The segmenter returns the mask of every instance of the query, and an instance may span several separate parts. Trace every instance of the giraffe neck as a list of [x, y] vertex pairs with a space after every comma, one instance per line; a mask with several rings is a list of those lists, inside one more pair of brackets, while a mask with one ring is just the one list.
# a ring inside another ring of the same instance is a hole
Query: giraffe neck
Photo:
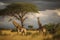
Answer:
[[12, 22], [17, 29], [21, 29], [23, 27], [21, 25], [14, 20], [13, 22]]

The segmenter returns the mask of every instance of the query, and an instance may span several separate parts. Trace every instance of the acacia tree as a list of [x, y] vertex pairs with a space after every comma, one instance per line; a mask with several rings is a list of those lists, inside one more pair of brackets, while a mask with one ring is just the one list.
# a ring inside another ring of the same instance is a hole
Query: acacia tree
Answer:
[[60, 24], [58, 22], [57, 24], [49, 23], [50, 24], [46, 24], [44, 25], [48, 31], [49, 32], [53, 34], [55, 34], [57, 32], [57, 28], [58, 29]]
[[[11, 3], [11, 4], [6, 7], [6, 8], [1, 11], [0, 12], [1, 14], [0, 15], [7, 15], [16, 17], [19, 21], [20, 20], [22, 28], [24, 26], [23, 22], [28, 18], [24, 16], [27, 14], [29, 13], [27, 12], [34, 12], [34, 13], [38, 12], [38, 11], [37, 7], [33, 4], [27, 3]], [[4, 12], [3, 13], [3, 11], [4, 11]]]

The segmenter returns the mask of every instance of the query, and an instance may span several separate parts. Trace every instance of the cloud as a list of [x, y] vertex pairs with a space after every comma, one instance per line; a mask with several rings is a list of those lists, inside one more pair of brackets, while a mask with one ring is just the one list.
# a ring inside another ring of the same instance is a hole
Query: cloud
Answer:
[[42, 13], [40, 11], [38, 15], [36, 12], [35, 16], [37, 17], [41, 16], [39, 17], [47, 17], [47, 15], [45, 15]]
[[60, 15], [57, 15], [59, 14], [55, 11], [57, 10], [47, 10], [43, 11], [40, 11], [39, 14], [36, 14], [32, 17], [33, 16], [28, 16], [31, 17], [31, 21], [32, 20], [36, 22], [37, 20], [38, 15], [40, 18], [41, 23], [43, 24], [50, 23], [50, 22], [53, 23], [60, 23], [59, 19], [60, 21]]
[[6, 3], [0, 2], [0, 9], [4, 9], [8, 4]]
[[49, 22], [54, 23], [60, 23], [59, 19], [60, 21], [60, 17], [56, 11], [57, 10], [47, 10], [42, 12], [40, 12], [44, 15], [48, 15], [43, 17], [40, 16], [41, 20], [41, 21], [43, 24], [46, 23], [51, 23]]
[[56, 9], [56, 14], [57, 12], [60, 17], [60, 9]]
[[60, 2], [60, 0], [41, 0], [44, 1], [51, 1], [56, 2]]
[[41, 10], [52, 9], [56, 9], [60, 8], [60, 1], [58, 0], [0, 0], [2, 2], [8, 3], [19, 2], [25, 2], [32, 3], [36, 5], [37, 5], [37, 7]]
[[0, 5], [9, 5], [7, 3], [1, 2], [0, 1]]
[[[28, 1], [48, 1], [59, 2], [60, 0], [25, 0]], [[9, 2], [14, 1], [26, 1], [24, 0], [0, 0], [2, 2], [8, 2], [11, 1]]]
[[40, 10], [44, 10], [49, 9], [50, 10], [51, 8], [51, 10], [60, 8], [60, 2], [56, 2], [44, 1], [32, 1], [32, 3], [35, 3], [37, 5]]

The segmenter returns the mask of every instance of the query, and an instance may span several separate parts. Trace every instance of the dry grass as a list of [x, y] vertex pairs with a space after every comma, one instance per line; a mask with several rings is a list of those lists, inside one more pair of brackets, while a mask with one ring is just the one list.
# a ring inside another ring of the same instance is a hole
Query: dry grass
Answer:
[[[46, 37], [47, 38], [50, 36], [44, 36], [42, 32], [40, 33], [37, 32], [39, 31], [28, 31], [28, 34], [30, 32], [32, 34], [26, 35], [17, 34], [17, 32], [11, 32], [7, 35], [2, 35], [4, 36], [0, 35], [0, 40], [42, 40]], [[50, 37], [51, 39], [51, 34]], [[8, 34], [8, 31], [7, 32]], [[48, 33], [48, 35], [49, 35], [49, 34]]]

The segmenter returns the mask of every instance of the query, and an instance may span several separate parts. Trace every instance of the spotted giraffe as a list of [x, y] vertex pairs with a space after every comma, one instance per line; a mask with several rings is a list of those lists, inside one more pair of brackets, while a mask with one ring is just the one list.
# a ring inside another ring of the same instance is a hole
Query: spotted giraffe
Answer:
[[37, 17], [37, 20], [39, 28], [38, 27], [39, 32], [42, 31], [45, 36], [47, 30], [46, 30], [45, 26], [44, 28], [40, 22], [39, 17]]
[[19, 22], [18, 24], [15, 20], [12, 22], [17, 29], [19, 31], [17, 33], [21, 32], [24, 36], [26, 33], [26, 28], [25, 28], [20, 25], [19, 26]]

